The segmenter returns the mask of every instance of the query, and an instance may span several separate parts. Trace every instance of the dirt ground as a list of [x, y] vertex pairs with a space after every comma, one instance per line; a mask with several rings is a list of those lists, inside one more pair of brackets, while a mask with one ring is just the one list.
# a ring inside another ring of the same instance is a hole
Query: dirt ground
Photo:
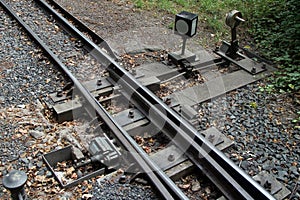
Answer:
[[[174, 20], [175, 16], [162, 12], [150, 11], [146, 11], [135, 8], [133, 4], [127, 1], [120, 0], [104, 1], [92, 1], [88, 3], [83, 0], [67, 1], [58, 0], [59, 4], [66, 8], [70, 12], [80, 19], [100, 36], [105, 39], [118, 55], [126, 52], [130, 52], [145, 46], [151, 46], [163, 48], [165, 50], [179, 50], [182, 43], [180, 36], [174, 34], [174, 32], [170, 27]], [[204, 48], [208, 50], [214, 48], [215, 48], [215, 34], [203, 22], [199, 21], [197, 31], [197, 35], [188, 41], [187, 48], [194, 51], [200, 50], [203, 48], [198, 44], [206, 44]]]

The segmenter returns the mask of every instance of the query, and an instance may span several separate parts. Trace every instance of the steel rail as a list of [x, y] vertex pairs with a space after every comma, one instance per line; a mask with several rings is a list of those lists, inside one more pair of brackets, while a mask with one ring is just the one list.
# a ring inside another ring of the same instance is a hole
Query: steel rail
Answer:
[[[106, 66], [111, 75], [115, 77], [115, 81], [122, 84], [123, 89], [129, 94], [128, 98], [135, 101], [137, 106], [149, 119], [149, 120], [158, 125], [163, 121], [165, 122], [163, 129], [164, 132], [172, 138], [180, 138], [173, 141], [183, 150], [185, 150], [188, 156], [208, 177], [223, 193], [228, 199], [258, 199], [262, 200], [267, 199], [276, 199], [271, 195], [267, 191], [236, 165], [220, 151], [203, 137], [201, 135], [198, 131], [171, 109], [149, 90], [136, 80], [132, 75], [119, 65], [110, 57], [106, 54], [95, 44], [88, 38], [83, 35], [84, 40], [91, 47], [91, 54], [104, 66]], [[64, 19], [57, 13], [59, 18], [69, 24], [68, 28], [79, 31], [75, 27]], [[45, 5], [49, 11], [53, 12], [53, 10], [47, 3], [42, 0], [35, 0]], [[149, 109], [155, 110], [156, 114], [153, 116], [149, 116]], [[190, 145], [188, 149], [186, 149], [186, 144]], [[161, 107], [158, 109], [154, 106]]]
[[111, 48], [105, 40], [98, 35], [83, 23], [82, 21], [75, 17], [71, 14], [65, 9], [63, 7], [53, 0], [48, 0], [49, 3], [55, 8], [60, 11], [63, 15], [64, 17], [69, 19], [76, 24], [79, 29], [83, 32], [87, 32], [91, 37], [96, 44], [100, 46], [98, 47], [105, 49], [105, 50], [113, 59], [117, 59], [117, 56], [116, 56]]
[[123, 130], [123, 128], [116, 123], [110, 115], [97, 100], [93, 96], [76, 78], [42, 40], [38, 36], [8, 5], [1, 0], [0, 3], [4, 10], [6, 10], [26, 31], [34, 40], [44, 51], [52, 61], [54, 61], [61, 69], [72, 81], [75, 87], [80, 91], [82, 95], [88, 103], [92, 106], [95, 111], [99, 116], [115, 135], [120, 142], [125, 146], [130, 154], [135, 160], [140, 167], [147, 175], [152, 183], [158, 190], [162, 196], [166, 199], [188, 199], [182, 191], [175, 185], [173, 181], [162, 172], [159, 168], [148, 156], [136, 143], [127, 132]]
[[[167, 113], [168, 111], [159, 104], [154, 103], [147, 99], [147, 94], [141, 93], [141, 88], [132, 87], [128, 82], [129, 81], [126, 77], [117, 75], [116, 72], [116, 68], [108, 71], [116, 78], [119, 77], [117, 83], [121, 85], [126, 92], [122, 94], [133, 103], [144, 115], [148, 116], [149, 120], [158, 127], [172, 139], [172, 142], [176, 144], [192, 161], [222, 192], [228, 199], [233, 199], [238, 200], [243, 199], [247, 200], [251, 199], [255, 200], [258, 199], [262, 200], [267, 199], [275, 199], [270, 194], [243, 171], [239, 168], [221, 152], [205, 139], [191, 125], [183, 121], [184, 119], [178, 116], [180, 121], [173, 122], [174, 118]], [[164, 122], [164, 126], [161, 127], [162, 122]], [[176, 114], [171, 111], [170, 114]], [[149, 114], [150, 109], [152, 114]]]

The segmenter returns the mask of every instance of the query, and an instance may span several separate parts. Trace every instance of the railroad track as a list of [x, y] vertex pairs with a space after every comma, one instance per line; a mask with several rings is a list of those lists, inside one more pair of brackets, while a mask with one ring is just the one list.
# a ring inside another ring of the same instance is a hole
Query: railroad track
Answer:
[[[44, 16], [57, 32], [65, 30], [74, 42], [74, 48], [69, 52], [82, 52], [86, 55], [91, 56], [97, 60], [96, 68], [94, 68], [85, 75], [73, 73], [71, 64], [64, 58], [65, 54], [57, 50], [53, 44], [55, 39], [45, 38], [31, 25], [26, 24], [22, 18], [2, 0], [1, 5], [27, 32], [44, 51], [48, 58], [54, 62], [62, 71], [70, 82], [64, 89], [50, 96], [57, 104], [51, 108], [59, 121], [64, 121], [70, 117], [86, 115], [91, 127], [89, 131], [97, 134], [97, 139], [90, 143], [89, 152], [93, 157], [87, 160], [74, 163], [79, 167], [95, 160], [106, 166], [110, 171], [118, 166], [114, 159], [124, 162], [130, 166], [124, 171], [133, 177], [140, 174], [146, 174], [151, 183], [159, 192], [164, 199], [189, 199], [164, 171], [183, 161], [188, 160], [214, 183], [227, 199], [275, 199], [271, 194], [224, 155], [211, 141], [203, 136], [204, 133], [199, 133], [193, 125], [193, 111], [188, 107], [180, 106], [184, 100], [178, 96], [183, 93], [174, 94], [162, 100], [153, 93], [162, 82], [167, 82], [188, 73], [213, 66], [228, 64], [228, 61], [221, 58], [209, 60], [204, 62], [194, 62], [180, 69], [161, 64], [159, 68], [166, 68], [164, 72], [155, 72], [144, 77], [139, 77], [140, 74], [146, 74], [148, 70], [144, 68], [137, 72], [133, 71], [129, 72], [117, 63], [117, 58], [105, 41], [91, 31], [82, 23], [53, 1], [36, 0], [37, 4], [48, 13]], [[171, 149], [178, 154], [168, 154], [168, 162], [158, 163], [159, 158], [151, 157], [138, 145], [132, 136], [132, 131], [147, 132], [140, 128], [141, 124], [156, 133], [163, 134], [169, 138], [169, 149], [162, 153], [163, 154]], [[123, 109], [122, 113], [113, 116], [106, 110], [104, 104], [113, 100], [132, 107]], [[50, 168], [54, 167], [54, 157], [64, 152], [59, 151], [43, 157]], [[242, 86], [239, 81], [233, 86], [228, 86], [225, 81], [222, 92], [226, 92]], [[90, 74], [95, 69], [100, 70], [98, 74], [108, 72], [108, 76], [90, 78]], [[110, 154], [100, 158], [95, 155], [104, 148], [101, 144], [109, 149]], [[248, 78], [243, 84], [249, 83], [258, 80], [244, 73], [237, 72], [238, 75]], [[208, 90], [210, 98], [220, 95], [219, 91], [212, 90]], [[195, 94], [196, 102], [208, 100], [200, 94]], [[213, 135], [219, 132], [215, 129], [210, 129]], [[193, 99], [192, 102], [184, 102], [190, 106], [194, 104]], [[228, 74], [225, 78], [230, 79], [233, 75]], [[211, 83], [220, 83], [212, 78]], [[110, 142], [114, 138], [117, 142]], [[76, 183], [66, 185], [70, 187]], [[62, 181], [58, 180], [64, 185]]]

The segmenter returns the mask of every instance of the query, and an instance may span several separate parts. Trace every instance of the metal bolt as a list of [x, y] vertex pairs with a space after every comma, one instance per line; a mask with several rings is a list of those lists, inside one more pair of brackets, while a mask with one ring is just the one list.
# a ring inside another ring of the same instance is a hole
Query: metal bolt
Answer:
[[132, 75], [136, 75], [137, 73], [136, 74], [136, 69], [133, 68], [131, 71], [132, 71]]
[[79, 179], [80, 178], [83, 176], [83, 172], [82, 174], [81, 170], [78, 169], [76, 173]]
[[211, 134], [213, 135], [209, 135], [208, 138], [209, 142], [213, 143], [212, 142], [214, 141], [215, 135]]
[[272, 182], [269, 182], [267, 179], [263, 186], [266, 190], [270, 192], [272, 188]]
[[251, 73], [256, 73], [256, 67], [253, 67], [251, 71]]
[[54, 20], [53, 14], [52, 16], [51, 14], [48, 18], [49, 23], [50, 22], [53, 22]]
[[130, 110], [128, 116], [130, 118], [134, 118], [134, 111], [132, 110]]
[[175, 158], [174, 154], [170, 154], [168, 157], [168, 160], [171, 162], [175, 160]]
[[128, 108], [134, 108], [135, 107], [133, 103], [131, 102], [129, 102]]
[[123, 175], [119, 178], [119, 183], [123, 183], [122, 184], [126, 182], [126, 177], [127, 176]]
[[266, 64], [264, 62], [262, 65], [262, 69], [266, 69]]
[[167, 61], [167, 65], [170, 66], [173, 64], [171, 59], [168, 59]]
[[165, 103], [168, 105], [172, 104], [171, 103], [171, 99], [170, 98], [166, 98]]
[[3, 186], [11, 192], [11, 196], [12, 200], [25, 200], [27, 199], [26, 194], [24, 188], [24, 186], [27, 180], [27, 176], [25, 172], [17, 170], [13, 170], [15, 171], [12, 171], [8, 174], [4, 176], [3, 181]]
[[102, 80], [97, 80], [97, 86], [101, 86], [102, 84]]
[[63, 91], [61, 90], [59, 90], [56, 95], [58, 97], [62, 97], [63, 95]]
[[75, 47], [80, 48], [84, 47], [83, 46], [83, 43], [82, 45], [81, 41], [76, 41], [75, 46]]

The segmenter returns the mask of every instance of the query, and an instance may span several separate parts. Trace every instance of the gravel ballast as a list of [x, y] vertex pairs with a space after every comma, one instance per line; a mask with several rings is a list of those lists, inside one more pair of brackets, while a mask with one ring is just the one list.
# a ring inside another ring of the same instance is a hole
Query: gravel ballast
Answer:
[[60, 74], [56, 67], [51, 64], [43, 55], [42, 51], [32, 41], [18, 25], [14, 20], [12, 20], [0, 7], [0, 43], [2, 44], [0, 48], [0, 107], [5, 107], [11, 105], [22, 105], [33, 101], [39, 97], [55, 91], [64, 83], [64, 79]]
[[235, 141], [234, 147], [227, 150], [225, 154], [250, 175], [253, 176], [264, 170], [272, 174], [294, 194], [292, 199], [299, 199], [300, 188], [296, 186], [300, 183], [299, 175], [300, 171], [300, 149], [299, 130], [292, 121], [296, 116], [294, 112], [297, 109], [293, 103], [292, 98], [284, 94], [277, 94], [261, 92], [261, 88], [264, 82], [252, 84], [227, 94], [222, 97], [217, 98], [199, 105], [198, 109], [200, 118], [199, 119], [200, 125], [199, 130], [204, 130], [208, 127], [213, 126], [217, 127], [224, 134], [231, 139]]

